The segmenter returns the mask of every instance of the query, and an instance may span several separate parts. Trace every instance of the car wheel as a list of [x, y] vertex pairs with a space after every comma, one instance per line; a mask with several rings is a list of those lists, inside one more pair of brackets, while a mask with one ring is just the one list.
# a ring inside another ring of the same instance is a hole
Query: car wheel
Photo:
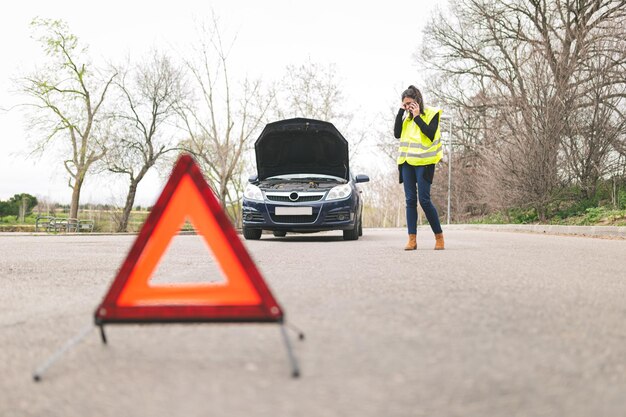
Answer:
[[286, 236], [286, 232], [284, 231], [274, 231], [273, 234], [275, 237], [284, 237]]
[[247, 227], [243, 227], [243, 235], [246, 240], [258, 240], [260, 239], [262, 234], [262, 230], [260, 229], [252, 229]]
[[358, 231], [359, 229], [358, 235], [361, 236], [363, 235], [363, 228], [362, 223], [362, 219], [360, 216], [359, 221], [359, 226]]
[[358, 240], [359, 236], [360, 219], [359, 222], [355, 225], [353, 229], [349, 230], [344, 230], [343, 233], [343, 240]]

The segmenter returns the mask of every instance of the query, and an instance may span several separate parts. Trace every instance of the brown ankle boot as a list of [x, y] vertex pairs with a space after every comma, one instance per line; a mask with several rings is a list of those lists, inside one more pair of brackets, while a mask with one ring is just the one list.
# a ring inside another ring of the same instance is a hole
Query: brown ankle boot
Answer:
[[444, 250], [444, 240], [443, 233], [440, 233], [435, 235], [436, 242], [434, 250]]
[[404, 249], [404, 250], [408, 251], [409, 250], [415, 250], [417, 249], [416, 234], [409, 234], [409, 240], [407, 244]]

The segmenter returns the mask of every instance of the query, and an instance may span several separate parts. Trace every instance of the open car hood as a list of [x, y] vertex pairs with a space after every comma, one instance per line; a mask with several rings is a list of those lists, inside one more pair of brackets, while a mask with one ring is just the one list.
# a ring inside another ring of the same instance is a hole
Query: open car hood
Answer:
[[258, 175], [259, 180], [278, 175], [305, 173], [330, 175], [349, 180], [349, 163], [348, 142], [336, 128], [333, 124], [319, 120], [300, 118], [293, 118], [267, 124], [255, 143], [255, 147]]

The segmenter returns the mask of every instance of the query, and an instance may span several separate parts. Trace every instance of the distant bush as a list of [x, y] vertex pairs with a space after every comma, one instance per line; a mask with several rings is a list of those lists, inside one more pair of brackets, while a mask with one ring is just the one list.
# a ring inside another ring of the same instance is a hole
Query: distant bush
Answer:
[[7, 216], [18, 216], [23, 203], [25, 203], [25, 215], [28, 215], [37, 204], [37, 198], [31, 195], [26, 193], [16, 194], [7, 201], [0, 201], [0, 217]]
[[533, 223], [538, 221], [538, 216], [536, 210], [533, 208], [529, 209], [509, 209], [509, 216], [511, 219], [511, 223], [516, 224], [528, 224]]
[[476, 224], [505, 224], [509, 223], [509, 219], [505, 215], [502, 211], [496, 212], [482, 217], [473, 219], [469, 221], [469, 223]]
[[580, 218], [577, 224], [582, 225], [594, 225], [600, 223], [621, 225], [626, 224], [626, 210], [618, 210], [600, 206], [587, 209], [585, 214]]

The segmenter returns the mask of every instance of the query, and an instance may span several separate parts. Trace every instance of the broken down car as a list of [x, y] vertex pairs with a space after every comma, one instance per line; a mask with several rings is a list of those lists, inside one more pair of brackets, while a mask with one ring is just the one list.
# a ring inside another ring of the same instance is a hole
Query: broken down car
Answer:
[[357, 240], [362, 234], [363, 203], [360, 189], [356, 184], [370, 181], [367, 175], [352, 175], [349, 166], [348, 142], [333, 124], [324, 121], [302, 118], [295, 118], [268, 123], [255, 143], [257, 175], [251, 176], [244, 193], [242, 208], [243, 234], [246, 239], [260, 239], [264, 230], [273, 232], [275, 237], [282, 237], [289, 233], [308, 233], [333, 230], [342, 230], [344, 240]]

